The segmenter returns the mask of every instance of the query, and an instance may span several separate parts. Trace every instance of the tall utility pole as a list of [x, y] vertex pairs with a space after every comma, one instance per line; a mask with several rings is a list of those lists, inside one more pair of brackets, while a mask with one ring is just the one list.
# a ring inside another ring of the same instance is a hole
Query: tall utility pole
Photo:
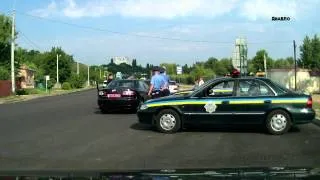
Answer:
[[15, 93], [15, 80], [14, 59], [15, 42], [15, 10], [13, 10], [12, 19], [12, 24], [11, 41], [11, 85], [12, 85], [11, 87], [12, 93]]
[[87, 76], [88, 79], [87, 86], [90, 86], [89, 74], [90, 72], [89, 73], [90, 69], [90, 66], [88, 64], [88, 78]]
[[240, 62], [240, 77], [241, 77], [243, 72], [242, 69], [242, 57], [241, 48], [241, 44], [238, 45], [239, 49], [239, 56], [240, 60], [239, 58]]
[[297, 84], [297, 69], [296, 54], [296, 44], [294, 39], [293, 41], [294, 51], [294, 55], [295, 69], [295, 91], [297, 90], [297, 86], [296, 88]]
[[267, 77], [267, 62], [265, 61], [267, 61], [265, 52], [264, 55], [264, 69], [266, 79]]
[[77, 62], [77, 75], [79, 75], [79, 62]]
[[56, 57], [56, 62], [57, 60], [56, 65], [56, 74], [57, 84], [59, 84], [59, 56], [61, 55], [57, 54]]

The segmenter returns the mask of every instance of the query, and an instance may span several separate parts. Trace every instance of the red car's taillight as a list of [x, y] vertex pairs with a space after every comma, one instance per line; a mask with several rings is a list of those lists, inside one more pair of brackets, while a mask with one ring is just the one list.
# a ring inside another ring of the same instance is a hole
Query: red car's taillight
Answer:
[[307, 106], [308, 108], [312, 108], [312, 97], [309, 97], [307, 102]]

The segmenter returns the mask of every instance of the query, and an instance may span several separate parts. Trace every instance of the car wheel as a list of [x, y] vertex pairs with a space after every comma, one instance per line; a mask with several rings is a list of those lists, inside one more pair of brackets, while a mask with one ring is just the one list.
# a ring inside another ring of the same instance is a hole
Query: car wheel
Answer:
[[280, 135], [286, 133], [290, 129], [291, 125], [291, 119], [288, 113], [282, 110], [275, 110], [268, 114], [266, 121], [266, 126], [269, 133], [275, 135]]
[[156, 126], [159, 131], [163, 133], [173, 133], [177, 132], [180, 128], [181, 122], [179, 114], [175, 111], [170, 109], [166, 109], [161, 111], [160, 112], [156, 117]]

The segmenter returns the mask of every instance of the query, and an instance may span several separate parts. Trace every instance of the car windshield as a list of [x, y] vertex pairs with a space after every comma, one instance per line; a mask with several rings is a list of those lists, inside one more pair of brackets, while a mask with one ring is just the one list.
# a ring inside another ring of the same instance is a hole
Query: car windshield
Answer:
[[130, 80], [131, 81], [123, 80], [116, 80], [114, 81], [113, 81], [106, 87], [110, 88], [125, 87], [131, 88], [135, 88], [135, 82]]

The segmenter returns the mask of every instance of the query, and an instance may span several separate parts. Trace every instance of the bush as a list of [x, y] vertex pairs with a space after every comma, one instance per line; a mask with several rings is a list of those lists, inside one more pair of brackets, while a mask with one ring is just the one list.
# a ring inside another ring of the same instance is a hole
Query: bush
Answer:
[[[56, 83], [56, 80], [54, 79], [49, 79], [51, 80], [47, 81], [47, 87], [48, 89], [52, 89]], [[45, 85], [45, 81], [44, 80], [44, 85]], [[45, 86], [44, 86], [44, 87], [45, 87]]]
[[72, 88], [82, 88], [84, 84], [85, 81], [81, 79], [78, 75], [74, 74], [73, 74], [70, 79], [69, 81], [71, 85]]
[[8, 70], [4, 67], [1, 66], [0, 69], [0, 80], [8, 80], [10, 78], [10, 74], [9, 70]]
[[28, 95], [28, 92], [24, 89], [18, 89], [20, 90], [16, 90], [16, 95]]
[[26, 93], [29, 94], [39, 94], [43, 92], [41, 89], [35, 88], [31, 88], [33, 89], [25, 89]]
[[64, 90], [68, 90], [72, 89], [71, 84], [68, 82], [64, 82], [62, 85], [62, 89]]

